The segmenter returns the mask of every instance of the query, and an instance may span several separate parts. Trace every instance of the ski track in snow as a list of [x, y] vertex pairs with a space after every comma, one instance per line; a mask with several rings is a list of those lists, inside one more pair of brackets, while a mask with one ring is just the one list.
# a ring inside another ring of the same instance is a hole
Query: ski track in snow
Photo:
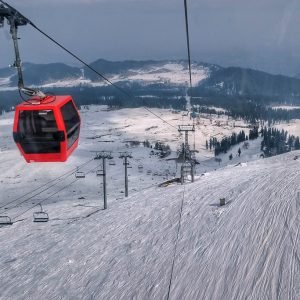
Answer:
[[[132, 172], [130, 178], [130, 198], [115, 200], [123, 183], [121, 161], [117, 162], [119, 171], [109, 166], [108, 171], [113, 184], [109, 186], [109, 210], [103, 210], [99, 182], [94, 173], [47, 202], [44, 207], [49, 212], [50, 220], [47, 224], [34, 224], [31, 219], [32, 211], [19, 218], [13, 226], [0, 228], [1, 249], [0, 262], [0, 299], [166, 299], [170, 280], [183, 191], [183, 186], [175, 184], [163, 188], [147, 186], [157, 183], [158, 179], [153, 180], [144, 173], [149, 168], [166, 168], [165, 162], [149, 157], [145, 149], [139, 148], [135, 153], [145, 166], [143, 175]], [[294, 159], [300, 152], [293, 152], [273, 158], [249, 162], [256, 154], [250, 145], [249, 152], [242, 150], [243, 159], [248, 163], [236, 164], [240, 158], [236, 157], [226, 167], [225, 159], [228, 155], [224, 155], [220, 170], [213, 171], [216, 166], [213, 160], [198, 169], [201, 173], [205, 167], [210, 170], [205, 176], [197, 177], [195, 183], [185, 185], [185, 196], [170, 293], [170, 299], [300, 299], [299, 218], [300, 199], [298, 199], [298, 186], [300, 175], [299, 161]], [[0, 192], [0, 206], [16, 197], [33, 189], [87, 160], [87, 151], [92, 149], [96, 141], [85, 138], [99, 134], [100, 127], [98, 114], [92, 109], [82, 114], [86, 123], [82, 131], [81, 144], [75, 155], [64, 165], [26, 164], [17, 156], [10, 137], [11, 117], [1, 121]], [[133, 130], [126, 118], [126, 111], [120, 111], [124, 116], [123, 127], [111, 116], [111, 127], [106, 128], [101, 134], [107, 134], [111, 128], [116, 128], [123, 136], [111, 144], [115, 152], [122, 148], [119, 142], [125, 137], [140, 137], [143, 131], [140, 122]], [[31, 205], [31, 201], [10, 211], [13, 217]], [[33, 203], [42, 200], [56, 189], [52, 189], [32, 199]], [[226, 206], [219, 207], [220, 197], [226, 197]], [[75, 178], [71, 178], [59, 184], [57, 189]], [[144, 125], [148, 129], [153, 123]], [[93, 167], [94, 162], [85, 169]], [[138, 187], [141, 191], [132, 191]], [[207, 127], [207, 135], [211, 133]]]

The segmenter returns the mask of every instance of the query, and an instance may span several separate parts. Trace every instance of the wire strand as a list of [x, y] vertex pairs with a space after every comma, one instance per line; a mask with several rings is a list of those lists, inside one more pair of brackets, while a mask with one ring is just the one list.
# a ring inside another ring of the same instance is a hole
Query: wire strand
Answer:
[[167, 300], [171, 299], [170, 298], [170, 295], [172, 284], [174, 269], [176, 256], [177, 252], [177, 248], [178, 244], [180, 230], [181, 228], [182, 214], [185, 197], [185, 186], [183, 186], [183, 194], [180, 209], [179, 214], [179, 218], [177, 231], [175, 245], [174, 249], [174, 253], [172, 261], [171, 273], [170, 278], [168, 289]]
[[[40, 205], [50, 198], [64, 190], [79, 180], [81, 179], [77, 178], [71, 182], [60, 189], [52, 194], [41, 201], [37, 203], [31, 207], [27, 209], [13, 218], [12, 220], [14, 220], [18, 218], [34, 208], [35, 207]], [[98, 166], [95, 167], [89, 170], [86, 174], [88, 174], [92, 172], [98, 168]]]
[[[50, 181], [31, 191], [9, 202], [4, 205], [1, 206], [0, 209], [2, 209], [10, 205], [27, 196], [52, 183], [54, 183], [50, 186], [46, 188], [32, 196], [13, 206], [6, 209], [5, 208], [5, 212], [6, 212], [30, 200], [36, 196], [39, 195], [48, 190], [52, 187], [56, 185], [62, 181], [58, 181], [64, 177], [66, 177], [65, 179], [74, 174], [77, 172], [78, 168], [80, 169], [81, 168], [89, 163], [95, 159], [90, 159], [90, 160], [82, 164], [78, 167], [69, 171], [58, 177]], [[55, 183], [53, 182], [57, 181], [59, 182]]]
[[[42, 30], [31, 21], [14, 8], [2, 0], [0, 0], [0, 2], [7, 6], [18, 13], [21, 17], [25, 19], [31, 26], [43, 35], [50, 40], [59, 47], [65, 51], [74, 58], [80, 62], [89, 69], [95, 73], [101, 78], [114, 87], [129, 98], [136, 98], [125, 90], [114, 83], [90, 65], [83, 60], [77, 55], [75, 54], [48, 34]], [[166, 124], [176, 129], [177, 131], [177, 127], [176, 127], [163, 119], [149, 109], [145, 107], [142, 107], [152, 114], [161, 120]]]
[[187, 0], [184, 0], [185, 13], [185, 17], [186, 33], [187, 42], [188, 58], [189, 70], [190, 82], [190, 86], [192, 89], [192, 80], [191, 63], [190, 46], [189, 29], [188, 19], [188, 15]]

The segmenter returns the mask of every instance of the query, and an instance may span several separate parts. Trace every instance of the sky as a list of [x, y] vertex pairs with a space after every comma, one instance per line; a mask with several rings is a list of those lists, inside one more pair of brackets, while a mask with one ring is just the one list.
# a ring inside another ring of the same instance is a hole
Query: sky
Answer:
[[[100, 58], [110, 60], [183, 59], [187, 57], [184, 15], [184, 0], [178, 0], [18, 0], [7, 0], [7, 2], [16, 8], [30, 19], [39, 27], [89, 63]], [[300, 1], [294, 0], [188, 0], [192, 60], [218, 64], [222, 66], [237, 66], [248, 67], [278, 74], [294, 75], [300, 73]], [[30, 26], [24, 26], [19, 31], [22, 61], [37, 63], [63, 62], [72, 65], [79, 65], [73, 58], [63, 52]], [[7, 24], [4, 28], [0, 28], [0, 67], [7, 66], [13, 62], [13, 49]]]

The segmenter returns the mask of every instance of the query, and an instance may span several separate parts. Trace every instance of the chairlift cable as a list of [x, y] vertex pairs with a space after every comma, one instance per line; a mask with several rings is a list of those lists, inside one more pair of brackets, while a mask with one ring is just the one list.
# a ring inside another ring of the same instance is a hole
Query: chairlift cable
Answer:
[[[167, 300], [171, 299], [170, 298], [170, 295], [172, 284], [174, 269], [177, 251], [177, 250], [179, 235], [181, 227], [182, 215], [185, 197], [185, 184], [183, 187], [183, 195], [181, 203], [180, 211], [179, 216], [178, 226], [175, 244], [174, 250], [174, 254], [172, 262], [171, 272], [169, 284], [168, 289]], [[190, 82], [191, 94], [192, 92], [192, 81], [191, 62], [190, 47], [189, 32], [188, 19], [187, 0], [184, 0], [185, 15], [186, 33], [187, 41], [188, 57]], [[193, 119], [193, 123], [194, 125], [194, 121]]]
[[[80, 180], [80, 179], [77, 178], [71, 182], [52, 194], [41, 201], [37, 203], [33, 206], [27, 209], [13, 218], [11, 219], [14, 220], [18, 218], [24, 214], [31, 210], [35, 207], [40, 205], [44, 202], [52, 197], [57, 194], [64, 190], [70, 186], [74, 183]], [[92, 172], [98, 168], [98, 166], [97, 166], [88, 171], [86, 174], [88, 174]]]
[[23, 198], [31, 194], [52, 183], [53, 183], [55, 184], [53, 184], [47, 188], [46, 188], [32, 196], [28, 198], [14, 206], [10, 207], [4, 211], [6, 212], [30, 200], [34, 197], [46, 191], [52, 187], [56, 185], [61, 181], [56, 182], [58, 183], [54, 183], [54, 182], [65, 177], [63, 180], [76, 173], [77, 169], [80, 168], [81, 168], [93, 161], [95, 159], [91, 159], [86, 162], [82, 164], [74, 169], [70, 170], [62, 175], [50, 181], [49, 181], [42, 185], [15, 199], [9, 202], [8, 202], [4, 205], [0, 206], [0, 209], [2, 209], [13, 203], [14, 203]]
[[[5, 212], [9, 211], [23, 204], [24, 203], [25, 203], [37, 196], [41, 194], [55, 186], [59, 183], [61, 182], [56, 182], [58, 183], [55, 183], [46, 188], [39, 192], [37, 192], [37, 193], [22, 201], [13, 206], [9, 207], [5, 210]], [[75, 173], [71, 173], [67, 178], [72, 175], [76, 173], [74, 172]]]
[[175, 245], [174, 249], [174, 253], [172, 261], [171, 271], [169, 284], [168, 289], [167, 300], [171, 299], [170, 298], [170, 295], [172, 284], [174, 270], [175, 262], [176, 258], [179, 235], [181, 227], [182, 215], [184, 203], [185, 197], [185, 184], [183, 187], [183, 194], [180, 207], [179, 216], [178, 226], [177, 231]]
[[188, 56], [189, 72], [190, 86], [192, 89], [192, 80], [191, 63], [190, 46], [189, 30], [188, 17], [187, 0], [184, 0], [185, 12], [185, 18], [186, 32], [187, 44]]
[[27, 209], [18, 215], [13, 218], [12, 220], [14, 220], [18, 218], [24, 214], [31, 210], [35, 207], [41, 204], [45, 201], [48, 200], [48, 199], [62, 191], [73, 184], [75, 182], [79, 180], [80, 179], [76, 179], [72, 181], [72, 182], [67, 185], [66, 185], [59, 190], [55, 192], [38, 203], [31, 207]]

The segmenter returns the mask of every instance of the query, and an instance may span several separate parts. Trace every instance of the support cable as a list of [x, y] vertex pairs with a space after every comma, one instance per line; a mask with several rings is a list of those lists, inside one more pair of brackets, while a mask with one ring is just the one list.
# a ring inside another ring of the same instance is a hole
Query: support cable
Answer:
[[185, 18], [186, 32], [187, 44], [188, 56], [189, 72], [190, 86], [192, 89], [192, 80], [191, 63], [190, 46], [189, 29], [188, 19], [188, 15], [187, 0], [184, 0], [185, 14]]
[[[50, 198], [64, 190], [79, 180], [81, 179], [77, 178], [71, 182], [52, 194], [41, 201], [37, 203], [31, 207], [27, 209], [13, 218], [12, 220], [14, 220], [18, 218], [34, 208], [35, 207], [40, 205]], [[97, 166], [88, 171], [86, 174], [88, 174], [94, 171], [99, 167]]]
[[170, 278], [168, 289], [167, 300], [171, 299], [170, 298], [170, 295], [172, 284], [174, 269], [176, 256], [177, 252], [177, 248], [178, 244], [180, 230], [181, 228], [182, 214], [185, 197], [185, 185], [183, 188], [183, 194], [180, 208], [178, 225], [175, 244], [174, 251], [174, 253], [172, 261], [171, 273]]
[[[89, 69], [95, 73], [101, 78], [114, 87], [129, 98], [134, 98], [136, 97], [132, 95], [122, 88], [111, 81], [105, 76], [99, 72], [94, 68], [83, 60], [77, 55], [75, 54], [60, 43], [48, 34], [42, 30], [30, 20], [23, 15], [14, 8], [2, 0], [0, 0], [1, 4], [2, 3], [20, 15], [29, 24], [35, 29], [47, 38], [74, 58], [80, 62]], [[143, 108], [162, 121], [177, 130], [177, 127], [176, 127], [165, 120], [148, 108], [144, 106]]]
[[[77, 172], [78, 168], [80, 169], [81, 168], [89, 163], [95, 159], [91, 159], [78, 167], [77, 167], [50, 181], [31, 191], [11, 201], [4, 204], [5, 205], [0, 206], [0, 210], [1, 209], [5, 208], [9, 205], [14, 203], [23, 198], [39, 190], [44, 187], [46, 188], [38, 192], [32, 196], [13, 206], [6, 209], [5, 209], [5, 213], [6, 212], [26, 202], [48, 190], [56, 185], [67, 178], [73, 175]], [[63, 180], [63, 177], [67, 177], [65, 178]], [[52, 184], [49, 186], [47, 185]]]

